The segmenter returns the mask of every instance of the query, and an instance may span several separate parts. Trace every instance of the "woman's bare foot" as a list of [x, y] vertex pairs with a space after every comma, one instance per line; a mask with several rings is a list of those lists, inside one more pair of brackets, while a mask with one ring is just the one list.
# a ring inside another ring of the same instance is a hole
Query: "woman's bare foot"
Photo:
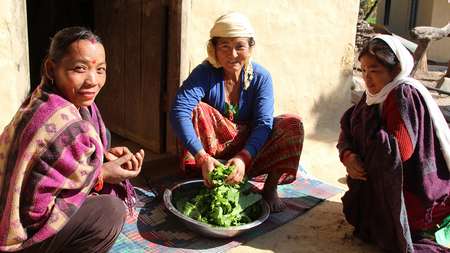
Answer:
[[270, 191], [263, 190], [263, 197], [267, 202], [269, 205], [271, 213], [275, 213], [283, 211], [286, 207], [286, 205], [279, 197], [276, 188], [274, 189], [276, 190]]
[[286, 207], [286, 205], [279, 197], [277, 191], [278, 181], [281, 175], [280, 173], [280, 175], [273, 173], [269, 173], [265, 182], [264, 187], [262, 193], [263, 197], [267, 202], [269, 204], [270, 210], [273, 213], [279, 212], [283, 211]]

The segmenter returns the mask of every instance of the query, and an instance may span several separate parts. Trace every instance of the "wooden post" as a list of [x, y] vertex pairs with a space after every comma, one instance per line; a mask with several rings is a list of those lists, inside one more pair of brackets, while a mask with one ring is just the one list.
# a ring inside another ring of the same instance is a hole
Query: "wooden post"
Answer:
[[445, 77], [446, 77], [450, 78], [450, 59], [448, 62], [448, 66], [447, 71]]
[[[187, 28], [188, 14], [190, 7], [190, 1], [176, 0], [169, 0], [169, 15], [168, 20], [171, 33], [168, 34], [168, 58], [167, 81], [167, 94], [165, 99], [164, 110], [168, 113], [170, 109], [170, 106], [175, 96], [177, 90], [180, 86], [183, 80], [187, 77], [189, 69], [187, 50]], [[167, 116], [166, 123], [167, 127], [166, 138], [166, 148], [165, 152], [171, 154], [175, 154], [178, 152], [176, 142], [176, 138], [170, 126], [169, 118]]]
[[427, 72], [428, 69], [427, 62], [426, 52], [429, 47], [431, 40], [422, 39], [420, 40], [419, 40], [417, 49], [415, 51], [413, 56], [414, 60], [414, 66], [410, 76], [414, 76], [414, 75], [419, 68], [420, 72]]

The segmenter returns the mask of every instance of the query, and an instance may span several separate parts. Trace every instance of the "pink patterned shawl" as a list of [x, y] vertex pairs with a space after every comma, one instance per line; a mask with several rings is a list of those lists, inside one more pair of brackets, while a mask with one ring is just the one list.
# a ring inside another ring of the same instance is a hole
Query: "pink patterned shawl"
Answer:
[[[107, 144], [106, 129], [95, 104], [89, 107], [78, 110], [74, 105], [60, 96], [57, 92], [47, 85], [40, 85], [22, 105], [11, 122], [4, 130], [0, 137], [0, 251], [16, 251], [42, 241], [56, 234], [66, 223], [82, 204], [86, 198], [90, 194], [99, 174]], [[117, 195], [132, 205], [130, 189], [129, 181], [119, 185], [106, 187], [105, 192]]]

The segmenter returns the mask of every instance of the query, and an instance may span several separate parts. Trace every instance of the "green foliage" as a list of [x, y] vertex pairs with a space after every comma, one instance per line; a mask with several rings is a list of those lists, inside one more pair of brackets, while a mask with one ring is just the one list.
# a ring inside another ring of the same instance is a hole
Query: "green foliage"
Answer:
[[360, 0], [360, 8], [364, 11], [362, 12], [367, 13], [371, 7], [375, 4], [376, 0]]
[[371, 24], [375, 24], [376, 22], [376, 6], [378, 2], [378, 0], [360, 0], [360, 12], [362, 12], [364, 18], [367, 22]]
[[257, 194], [250, 191], [251, 185], [246, 179], [242, 184], [230, 185], [224, 183], [229, 174], [234, 170], [233, 166], [228, 167], [221, 165], [214, 169], [209, 176], [214, 185], [212, 189], [202, 188], [199, 193], [189, 200], [184, 198], [180, 199], [176, 202], [177, 209], [181, 211], [186, 215], [196, 220], [213, 225], [225, 227], [241, 225], [248, 223], [257, 218], [261, 211], [260, 206], [255, 204], [262, 199], [261, 194]]
[[376, 24], [377, 21], [376, 18], [377, 17], [371, 16], [366, 20], [369, 24], [372, 24], [370, 25]]

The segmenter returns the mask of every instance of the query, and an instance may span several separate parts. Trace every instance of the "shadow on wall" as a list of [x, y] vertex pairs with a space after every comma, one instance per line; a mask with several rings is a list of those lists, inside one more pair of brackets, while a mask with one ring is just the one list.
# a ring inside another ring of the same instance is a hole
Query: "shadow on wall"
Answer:
[[352, 78], [351, 70], [343, 70], [339, 78], [339, 84], [330, 92], [323, 92], [316, 101], [311, 111], [311, 115], [316, 117], [317, 119], [316, 123], [309, 135], [306, 137], [316, 140], [326, 142], [334, 142], [338, 139], [340, 128], [340, 119], [344, 112], [351, 106], [350, 101]]

